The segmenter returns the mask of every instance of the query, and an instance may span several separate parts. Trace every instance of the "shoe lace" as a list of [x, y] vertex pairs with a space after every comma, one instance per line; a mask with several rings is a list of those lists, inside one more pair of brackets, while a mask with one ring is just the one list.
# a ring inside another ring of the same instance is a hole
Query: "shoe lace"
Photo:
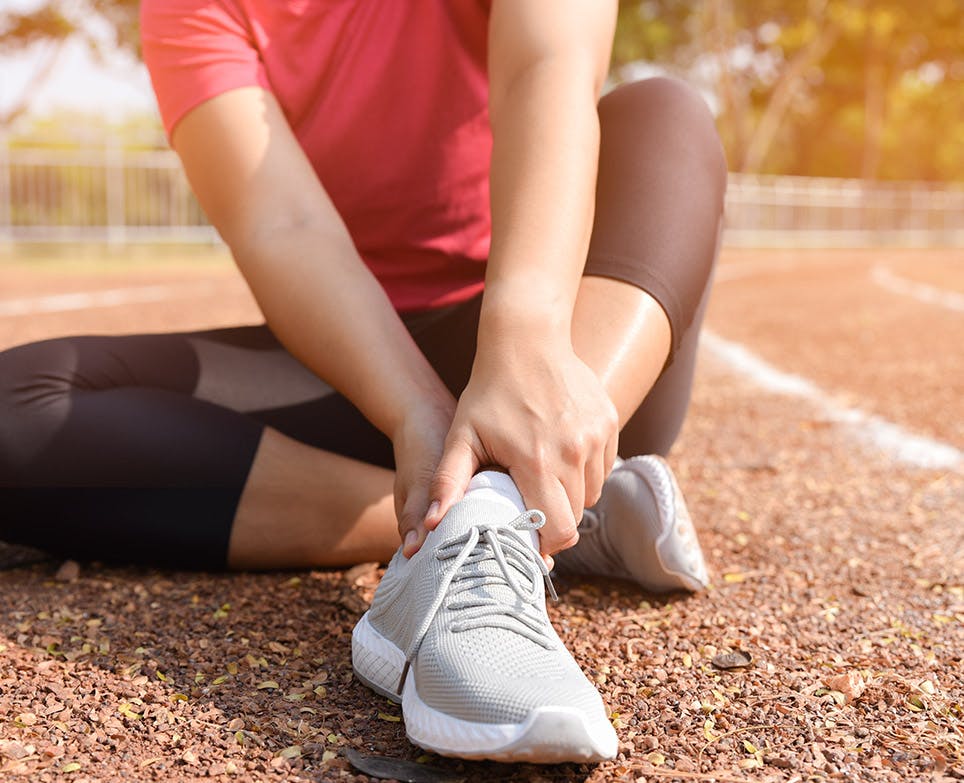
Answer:
[[[521, 514], [508, 524], [494, 525], [486, 523], [474, 525], [464, 533], [441, 542], [436, 549], [435, 556], [441, 561], [453, 561], [442, 577], [436, 596], [420, 624], [407, 653], [397, 692], [401, 694], [410, 667], [426, 634], [439, 611], [449, 598], [447, 608], [460, 611], [460, 619], [449, 628], [454, 634], [477, 628], [499, 627], [515, 632], [547, 649], [554, 647], [547, 620], [542, 613], [535, 610], [541, 597], [540, 582], [535, 572], [540, 572], [547, 591], [555, 602], [558, 598], [547, 567], [524, 536], [528, 531], [540, 529], [546, 522], [545, 515], [536, 509]], [[494, 585], [508, 585], [523, 604], [510, 603], [478, 588]], [[498, 565], [498, 573], [482, 570], [481, 564], [492, 560]]]

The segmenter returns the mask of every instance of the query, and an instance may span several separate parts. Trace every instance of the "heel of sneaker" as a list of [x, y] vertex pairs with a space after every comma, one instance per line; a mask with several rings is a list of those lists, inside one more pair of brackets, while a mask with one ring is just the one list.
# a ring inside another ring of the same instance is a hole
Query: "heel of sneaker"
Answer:
[[624, 461], [623, 468], [631, 470], [652, 489], [661, 517], [663, 530], [654, 542], [657, 557], [663, 569], [664, 583], [646, 585], [657, 590], [685, 589], [696, 593], [706, 588], [709, 580], [705, 559], [681, 491], [672, 470], [662, 457], [656, 455], [634, 456]]
[[397, 703], [401, 703], [402, 698], [397, 689], [405, 661], [403, 652], [373, 627], [366, 612], [356, 625], [352, 633], [352, 662], [355, 675], [366, 686]]

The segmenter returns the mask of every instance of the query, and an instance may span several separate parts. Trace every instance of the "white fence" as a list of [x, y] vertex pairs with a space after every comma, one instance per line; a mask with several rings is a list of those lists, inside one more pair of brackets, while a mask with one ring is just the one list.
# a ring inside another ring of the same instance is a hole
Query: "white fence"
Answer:
[[[0, 244], [46, 242], [163, 243], [210, 243], [219, 241], [193, 197], [175, 155], [169, 151], [122, 151], [116, 148], [79, 151], [9, 148], [0, 143]], [[919, 183], [872, 183], [850, 180], [757, 176], [733, 173], [728, 190], [725, 243], [733, 246], [964, 246], [964, 185], [940, 187]]]
[[102, 242], [113, 244], [165, 242], [208, 243], [217, 242], [217, 234], [207, 222], [191, 191], [175, 154], [167, 150], [143, 151], [122, 151], [116, 148], [73, 151], [0, 147], [0, 243], [61, 242]]
[[725, 243], [739, 246], [785, 246], [842, 247], [882, 246], [937, 246], [964, 247], [964, 184], [937, 186], [924, 183], [895, 183], [840, 179], [763, 176], [732, 173], [727, 194]]

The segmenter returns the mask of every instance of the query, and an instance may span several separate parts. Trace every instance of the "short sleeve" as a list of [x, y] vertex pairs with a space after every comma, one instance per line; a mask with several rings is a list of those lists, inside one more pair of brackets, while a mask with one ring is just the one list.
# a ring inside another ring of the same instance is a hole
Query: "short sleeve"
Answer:
[[238, 8], [226, 0], [142, 0], [140, 12], [143, 57], [149, 72], [165, 130], [169, 138], [177, 123], [192, 109], [204, 102], [232, 89], [253, 86], [269, 87], [263, 64], [252, 38], [249, 26]]

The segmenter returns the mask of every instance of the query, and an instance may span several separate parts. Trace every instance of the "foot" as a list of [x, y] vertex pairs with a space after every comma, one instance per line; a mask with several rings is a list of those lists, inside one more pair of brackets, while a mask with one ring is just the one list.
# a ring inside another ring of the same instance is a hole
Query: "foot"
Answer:
[[471, 494], [450, 510], [416, 555], [406, 560], [399, 550], [391, 561], [370, 608], [355, 627], [351, 638], [355, 676], [375, 691], [401, 704], [408, 737], [413, 743], [443, 755], [510, 762], [524, 761], [545, 763], [598, 761], [616, 756], [617, 739], [598, 692], [586, 678], [550, 624], [545, 605], [545, 586], [552, 590], [546, 567], [533, 545], [533, 532], [545, 523], [541, 511], [518, 512], [510, 506], [487, 498], [473, 499]]
[[648, 455], [619, 461], [605, 483], [601, 498], [592, 508], [586, 510], [579, 529], [580, 539], [576, 546], [554, 556], [557, 569], [561, 572], [607, 575], [634, 581], [649, 591], [662, 592], [683, 589], [696, 592], [708, 585], [707, 567], [683, 497], [668, 464], [660, 456]]

